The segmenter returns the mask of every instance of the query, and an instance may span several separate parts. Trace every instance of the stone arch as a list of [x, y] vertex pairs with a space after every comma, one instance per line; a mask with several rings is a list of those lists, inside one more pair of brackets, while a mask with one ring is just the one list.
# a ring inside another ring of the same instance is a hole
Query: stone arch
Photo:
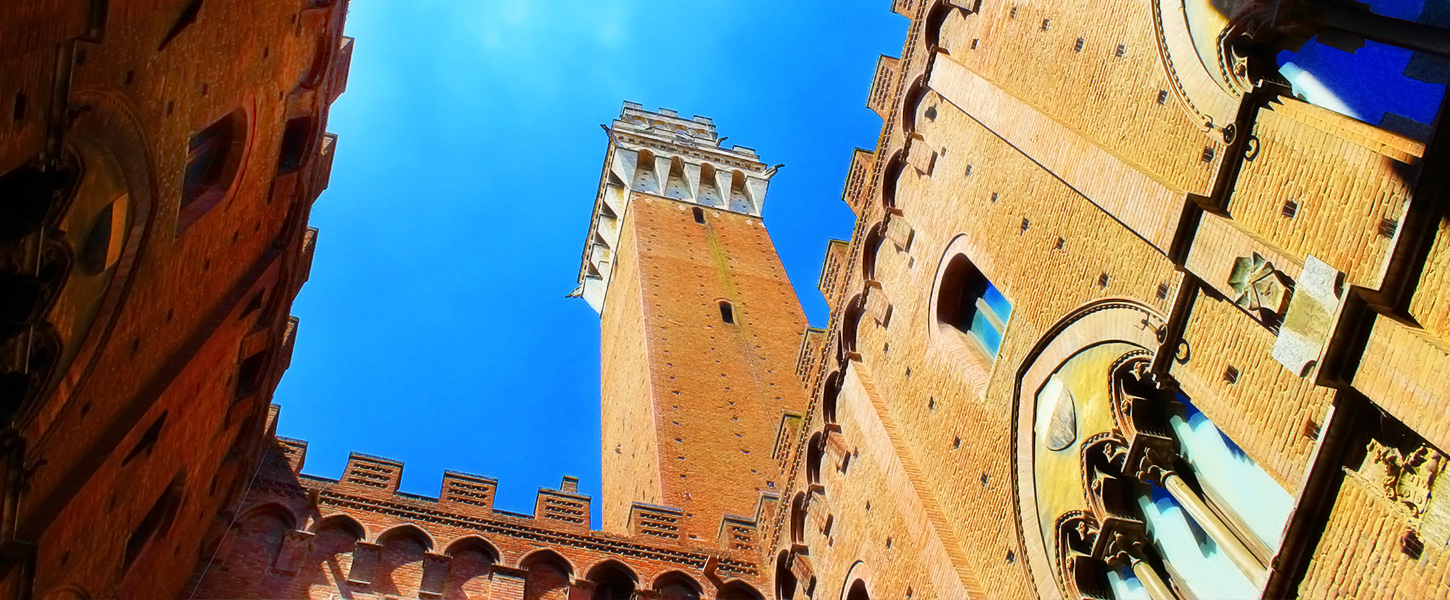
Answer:
[[857, 361], [860, 357], [858, 349], [858, 331], [864, 311], [861, 293], [857, 294], [847, 303], [845, 312], [841, 321], [840, 348], [843, 358]]
[[628, 600], [632, 598], [638, 585], [639, 577], [631, 568], [615, 559], [606, 559], [591, 567], [585, 578], [594, 584], [592, 600]]
[[946, 49], [941, 43], [941, 34], [944, 23], [956, 9], [949, 0], [935, 0], [926, 12], [924, 33], [923, 37], [926, 47], [929, 51], [946, 53]]
[[416, 525], [409, 523], [394, 527], [380, 534], [375, 542], [382, 547], [378, 559], [378, 568], [371, 584], [380, 593], [411, 597], [416, 596], [422, 583], [425, 555], [433, 549], [434, 543], [431, 535]]
[[838, 423], [838, 406], [839, 398], [842, 388], [842, 371], [837, 370], [832, 372], [827, 376], [821, 397], [822, 419], [828, 425]]
[[321, 518], [314, 524], [311, 533], [319, 534], [326, 530], [339, 530], [351, 534], [355, 540], [359, 541], [368, 539], [368, 532], [366, 526], [349, 514], [343, 513], [335, 513]]
[[389, 542], [405, 537], [410, 538], [428, 551], [433, 550], [436, 545], [434, 538], [425, 530], [419, 526], [412, 523], [405, 523], [391, 528], [379, 534], [375, 540], [377, 544], [385, 545]]
[[820, 432], [816, 432], [810, 439], [807, 446], [806, 463], [807, 483], [813, 487], [821, 485], [821, 468], [824, 461], [824, 435]]
[[870, 600], [871, 596], [869, 589], [865, 581], [861, 579], [855, 579], [847, 588], [844, 596], [845, 600]]
[[239, 521], [243, 521], [267, 514], [274, 516], [280, 520], [288, 529], [297, 529], [299, 521], [292, 510], [277, 502], [268, 502], [261, 504], [255, 505], [247, 509]]
[[1240, 26], [1231, 24], [1229, 17], [1220, 13], [1211, 0], [1152, 0], [1155, 37], [1159, 52], [1160, 62], [1178, 105], [1207, 132], [1216, 132], [1225, 139], [1231, 141], [1240, 101], [1254, 86], [1247, 78], [1247, 60], [1237, 55], [1231, 46], [1245, 33]]
[[774, 581], [777, 600], [790, 600], [795, 597], [796, 591], [799, 584], [791, 568], [792, 555], [791, 551], [783, 550], [777, 555]]
[[871, 578], [871, 570], [864, 560], [857, 560], [848, 570], [840, 591], [840, 600], [847, 600], [847, 596], [850, 590], [854, 587], [856, 583], [860, 582], [867, 586], [868, 591]]
[[903, 98], [901, 109], [901, 122], [902, 132], [909, 138], [914, 136], [917, 132], [917, 122], [918, 106], [926, 96], [929, 89], [927, 82], [927, 72], [917, 76], [906, 89]]
[[496, 547], [485, 539], [477, 535], [467, 535], [451, 542], [443, 553], [451, 558], [444, 587], [444, 598], [487, 598], [490, 592], [491, 583], [489, 578], [493, 565], [498, 563], [500, 555]]
[[659, 596], [663, 600], [700, 600], [703, 594], [703, 588], [698, 581], [683, 572], [675, 570], [662, 573], [656, 577], [651, 587]]
[[888, 210], [897, 208], [898, 204], [897, 194], [899, 185], [899, 179], [904, 172], [907, 164], [905, 156], [905, 147], [895, 151], [888, 160], [884, 169], [881, 187], [881, 194], [883, 207]]
[[886, 225], [884, 221], [870, 228], [867, 233], [862, 246], [862, 278], [869, 283], [878, 281], [876, 272], [877, 268], [878, 253], [884, 242]]
[[1114, 342], [1146, 349], [1158, 347], [1156, 330], [1164, 325], [1164, 317], [1150, 306], [1126, 299], [1106, 299], [1085, 304], [1067, 314], [1042, 335], [1020, 364], [1017, 374], [1012, 407], [1012, 430], [1014, 470], [1012, 493], [1017, 507], [1016, 530], [1039, 596], [1046, 598], [1060, 597], [1061, 593], [1047, 541], [1040, 532], [1038, 499], [1033, 491], [1035, 487], [1034, 461], [1017, 458], [1032, 455], [1036, 410], [1037, 395], [1060, 366], [1086, 348]]
[[[66, 133], [66, 174], [55, 182], [68, 212], [61, 224], [83, 237], [68, 240], [83, 254], [98, 226], [111, 223], [107, 243], [97, 247], [106, 251], [99, 274], [69, 266], [78, 261], [47, 250], [42, 252], [42, 273], [53, 273], [53, 293], [39, 318], [53, 323], [54, 327], [37, 327], [35, 348], [28, 359], [32, 375], [20, 398], [1, 398], [17, 410], [17, 420], [23, 420], [39, 408], [35, 400], [44, 396], [64, 399], [77, 393], [85, 384], [102, 348], [108, 343], [118, 313], [127, 300], [133, 267], [150, 231], [158, 201], [155, 162], [141, 124], [126, 100], [111, 91], [91, 88], [72, 92], [74, 103], [89, 107], [74, 118]], [[97, 197], [109, 210], [111, 219], [101, 219], [98, 212], [76, 215], [86, 191], [85, 176], [103, 169], [110, 172], [124, 190], [124, 196]], [[73, 283], [83, 277], [91, 280], [89, 287], [100, 293], [81, 294]], [[48, 268], [51, 256], [66, 263], [65, 269]], [[54, 322], [53, 315], [76, 315], [69, 323]], [[108, 281], [97, 287], [95, 280], [103, 278]]]
[[806, 516], [808, 499], [804, 492], [798, 492], [793, 498], [790, 511], [790, 531], [792, 544], [797, 545], [804, 544], [804, 538], [806, 526]]
[[524, 595], [524, 600], [566, 600], [572, 578], [575, 571], [573, 565], [565, 557], [550, 549], [539, 549], [524, 557], [519, 562], [519, 567], [527, 571]]

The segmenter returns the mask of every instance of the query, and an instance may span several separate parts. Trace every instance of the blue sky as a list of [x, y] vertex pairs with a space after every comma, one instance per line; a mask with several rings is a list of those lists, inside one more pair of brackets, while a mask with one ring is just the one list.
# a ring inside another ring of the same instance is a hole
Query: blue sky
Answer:
[[356, 38], [348, 90], [332, 108], [328, 129], [340, 136], [330, 187], [315, 204], [311, 223], [321, 230], [311, 277], [292, 310], [301, 320], [293, 362], [275, 397], [283, 409], [278, 434], [310, 441], [306, 473], [338, 477], [351, 450], [406, 461], [402, 491], [436, 496], [445, 468], [499, 478], [498, 508], [531, 513], [537, 488], [557, 486], [563, 474], [579, 476], [584, 491], [599, 499], [598, 318], [582, 300], [563, 298], [573, 288], [606, 146], [599, 124], [612, 120], [624, 100], [711, 117], [731, 142], [756, 148], [766, 162], [787, 164], [772, 184], [764, 216], [811, 322], [822, 325], [827, 311], [815, 287], [827, 239], [849, 237], [853, 217], [840, 196], [852, 147], [874, 147], [881, 120], [864, 106], [878, 54], [898, 55], [908, 22], [889, 11], [890, 1], [840, 2], [549, 0], [358, 0], [351, 5], [347, 33]]

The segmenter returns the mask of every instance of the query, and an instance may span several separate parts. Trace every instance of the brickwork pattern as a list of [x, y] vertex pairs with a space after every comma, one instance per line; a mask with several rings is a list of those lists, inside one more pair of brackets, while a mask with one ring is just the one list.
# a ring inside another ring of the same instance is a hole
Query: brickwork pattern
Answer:
[[[640, 461], [657, 460], [660, 499], [651, 501], [637, 479], [613, 479], [606, 481], [606, 496], [671, 506], [684, 510], [686, 535], [714, 540], [724, 514], [753, 515], [761, 493], [771, 491], [779, 478], [769, 452], [781, 413], [802, 410], [805, 397], [792, 368], [806, 321], [763, 223], [746, 215], [706, 209], [703, 224], [696, 222], [690, 204], [637, 193], [624, 218], [631, 245], [622, 246], [615, 263], [630, 263], [625, 272], [638, 274], [639, 301], [629, 297], [633, 281], [610, 290], [610, 303], [640, 303], [642, 319], [618, 327], [643, 328], [650, 381], [649, 396], [611, 395], [609, 402], [653, 402], [653, 406], [629, 408], [605, 407], [606, 413], [624, 409], [626, 416], [650, 421], [619, 421], [626, 439], [653, 430], [657, 456], [640, 455]], [[603, 368], [606, 388], [615, 376], [630, 382], [640, 367], [610, 363]], [[626, 350], [608, 349], [604, 352], [622, 354], [637, 346], [632, 333], [620, 331]], [[730, 302], [733, 323], [725, 323], [720, 302]], [[603, 328], [616, 332], [613, 315], [605, 315]], [[612, 437], [605, 437], [606, 453], [613, 451]], [[634, 475], [646, 475], [644, 467], [636, 467]]]
[[1352, 475], [1347, 477], [1339, 490], [1323, 538], [1298, 593], [1303, 598], [1352, 598], [1364, 600], [1398, 598], [1450, 598], [1450, 564], [1450, 554], [1443, 545], [1427, 544], [1423, 555], [1416, 560], [1400, 550], [1400, 542], [1406, 526], [1400, 511], [1369, 484]]

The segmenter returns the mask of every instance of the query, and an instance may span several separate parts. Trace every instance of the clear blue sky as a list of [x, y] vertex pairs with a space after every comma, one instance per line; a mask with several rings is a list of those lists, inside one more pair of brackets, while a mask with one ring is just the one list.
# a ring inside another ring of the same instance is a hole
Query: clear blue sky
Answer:
[[576, 475], [599, 507], [599, 320], [582, 300], [563, 298], [573, 289], [606, 146], [599, 124], [612, 120], [624, 100], [712, 117], [729, 142], [756, 148], [766, 162], [787, 164], [770, 186], [765, 219], [812, 323], [823, 325], [827, 311], [815, 287], [827, 239], [849, 236], [853, 217], [840, 196], [852, 147], [874, 147], [881, 121], [864, 106], [878, 54], [898, 55], [908, 22], [890, 11], [890, 2], [619, 0], [354, 0], [346, 32], [356, 38], [348, 90], [333, 107], [328, 128], [340, 138], [330, 186], [315, 205], [311, 223], [321, 230], [311, 277], [292, 310], [301, 320], [293, 362], [275, 397], [283, 408], [278, 434], [310, 441], [306, 473], [338, 478], [351, 450], [404, 460], [403, 491], [436, 496], [445, 468], [499, 478], [498, 508], [531, 513], [537, 488], [557, 486], [563, 474]]

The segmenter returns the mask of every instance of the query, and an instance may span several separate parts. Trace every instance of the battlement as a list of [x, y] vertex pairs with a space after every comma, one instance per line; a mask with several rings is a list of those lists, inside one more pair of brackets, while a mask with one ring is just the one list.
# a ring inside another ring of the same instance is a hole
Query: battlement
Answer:
[[[536, 530], [541, 535], [581, 535], [589, 538], [609, 535], [592, 530], [591, 497], [579, 492], [579, 478], [565, 475], [557, 488], [541, 488], [537, 491], [533, 515], [496, 509], [494, 503], [499, 483], [497, 479], [459, 471], [444, 471], [437, 497], [399, 491], [404, 462], [357, 452], [350, 454], [342, 475], [336, 479], [302, 473], [309, 444], [303, 440], [274, 436], [267, 465], [258, 483], [259, 493], [293, 498], [317, 496], [319, 516], [334, 512], [326, 506], [333, 505], [350, 510], [360, 507], [392, 514], [398, 510], [415, 510], [448, 521], [481, 520]], [[687, 539], [678, 532], [688, 517], [679, 508], [636, 503], [632, 508], [631, 536], [648, 543], [728, 549], [739, 547], [742, 538], [755, 539], [755, 520], [748, 517], [728, 516], [729, 526], [722, 525], [721, 538], [713, 542]], [[268, 425], [275, 426], [280, 408], [273, 404]], [[266, 501], [253, 498], [252, 504]]]
[[760, 217], [770, 180], [781, 165], [767, 167], [752, 148], [736, 145], [725, 148], [712, 120], [698, 115], [687, 119], [668, 109], [651, 112], [634, 102], [625, 102], [620, 114], [606, 129], [610, 143], [581, 262], [576, 295], [582, 296], [597, 312], [602, 312], [623, 220], [634, 196], [644, 194], [695, 204], [700, 207]]

